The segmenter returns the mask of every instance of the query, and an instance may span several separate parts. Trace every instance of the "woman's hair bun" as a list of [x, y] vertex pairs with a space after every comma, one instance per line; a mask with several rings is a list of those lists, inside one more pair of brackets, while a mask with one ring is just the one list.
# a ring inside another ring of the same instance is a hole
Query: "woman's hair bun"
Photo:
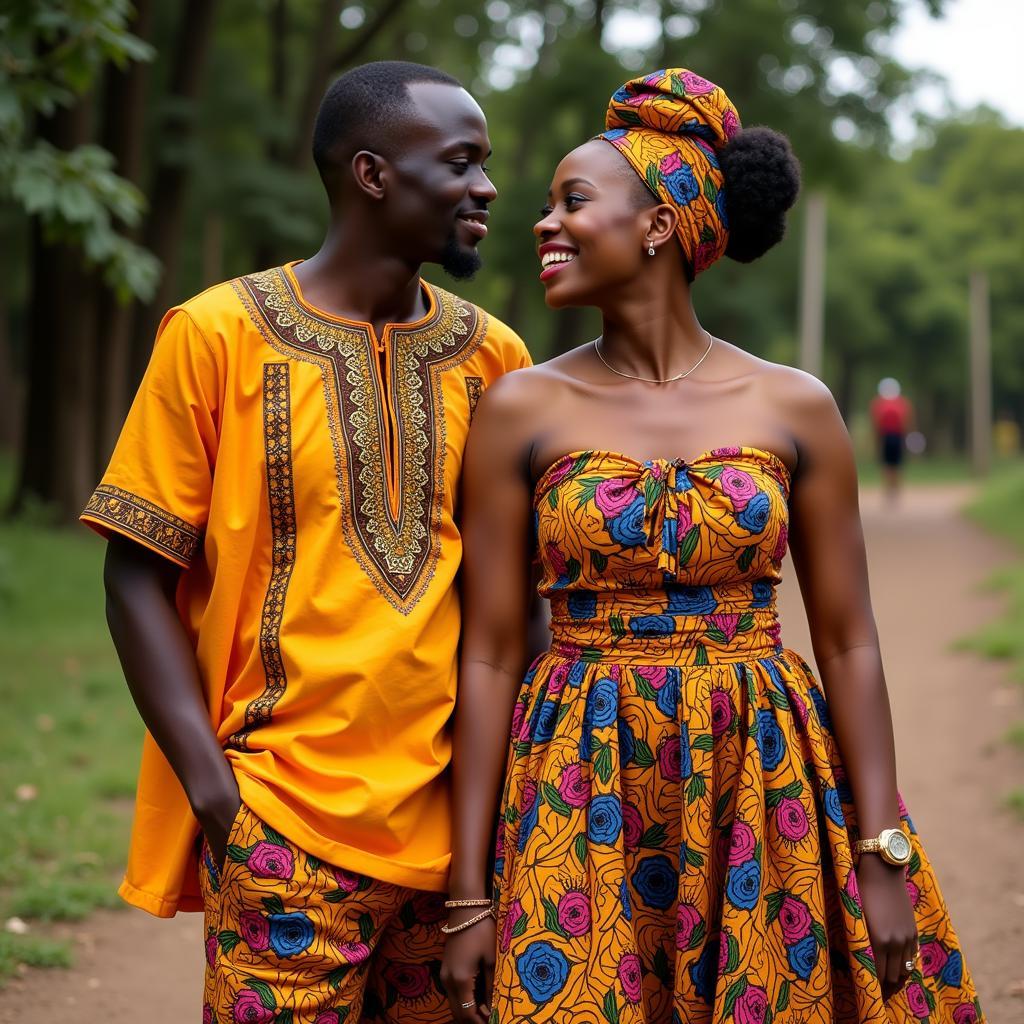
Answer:
[[716, 155], [725, 178], [726, 206], [729, 228], [729, 239], [725, 255], [744, 264], [757, 259], [783, 238], [785, 231], [785, 213], [795, 202], [800, 186], [800, 166], [786, 136], [767, 127], [757, 126], [739, 131]]

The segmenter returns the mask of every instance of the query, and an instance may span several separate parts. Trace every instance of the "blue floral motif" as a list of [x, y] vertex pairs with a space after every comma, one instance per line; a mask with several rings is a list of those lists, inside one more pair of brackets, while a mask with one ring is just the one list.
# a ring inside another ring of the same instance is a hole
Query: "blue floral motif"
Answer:
[[713, 613], [717, 607], [718, 603], [710, 586], [686, 586], [670, 585], [666, 588], [668, 595], [667, 613], [671, 615], [705, 615]]
[[627, 134], [627, 130], [624, 128], [614, 128], [603, 133], [603, 138], [609, 141], [613, 141]]
[[544, 701], [539, 706], [533, 717], [531, 738], [534, 743], [545, 743], [552, 739], [558, 720], [559, 704], [554, 701]]
[[672, 719], [676, 717], [680, 692], [680, 678], [679, 669], [673, 666], [668, 669], [666, 683], [657, 691], [655, 703], [659, 710], [667, 717]]
[[661, 171], [661, 178], [672, 199], [681, 206], [686, 206], [700, 194], [700, 189], [695, 176], [690, 166], [683, 162], [677, 169], [667, 173]]
[[645, 615], [631, 617], [629, 621], [629, 627], [633, 635], [642, 638], [671, 636], [675, 631], [675, 619], [670, 615]]
[[752, 608], [759, 608], [768, 607], [771, 603], [774, 589], [772, 584], [765, 580], [758, 580], [753, 583], [752, 588]]
[[940, 975], [941, 982], [945, 985], [957, 988], [961, 986], [963, 970], [963, 960], [960, 950], [955, 949], [950, 951], [949, 955]]
[[709, 1005], [713, 1003], [717, 977], [718, 957], [719, 952], [714, 943], [707, 941], [702, 949], [700, 956], [689, 968], [690, 977], [697, 995]]
[[741, 864], [730, 867], [728, 873], [726, 887], [726, 896], [733, 905], [741, 909], [752, 910], [756, 905], [760, 896], [761, 872], [759, 861], [752, 859]]
[[681, 779], [685, 781], [691, 776], [693, 771], [692, 756], [688, 732], [688, 723], [685, 721], [680, 721], [680, 773]]
[[677, 871], [669, 857], [663, 854], [657, 854], [643, 859], [632, 875], [632, 885], [644, 903], [650, 907], [663, 910], [667, 909], [676, 901], [679, 881]]
[[765, 492], [759, 491], [747, 504], [741, 512], [737, 515], [736, 520], [741, 527], [751, 533], [761, 533], [766, 527], [770, 512], [770, 500]]
[[787, 957], [790, 967], [800, 979], [807, 981], [818, 961], [820, 948], [817, 940], [813, 934], [809, 934], [802, 939], [787, 947]]
[[832, 725], [829, 710], [825, 698], [820, 689], [816, 686], [812, 685], [809, 689], [811, 698], [820, 726], [830, 733], [832, 730]]
[[758, 659], [758, 663], [765, 670], [775, 688], [783, 695], [787, 694], [785, 683], [774, 658]]
[[625, 85], [621, 85], [611, 97], [611, 102], [623, 103], [633, 95], [629, 88]]
[[302, 953], [312, 945], [315, 935], [314, 925], [304, 913], [269, 914], [267, 918], [269, 925], [269, 944], [277, 956], [283, 958], [295, 956]]
[[663, 533], [662, 546], [665, 552], [671, 555], [676, 554], [678, 546], [678, 521], [674, 518], [666, 518], [663, 525]]
[[645, 503], [642, 495], [638, 495], [618, 516], [607, 521], [608, 532], [614, 541], [623, 547], [635, 547], [646, 543], [647, 537], [643, 528], [645, 512]]
[[575, 620], [584, 620], [594, 618], [597, 610], [597, 593], [590, 591], [572, 591], [567, 598], [568, 609], [571, 617]]
[[756, 742], [761, 755], [762, 765], [766, 771], [774, 771], [783, 760], [786, 749], [786, 742], [782, 731], [772, 711], [767, 709], [757, 711], [757, 731]]
[[563, 989], [568, 977], [569, 965], [567, 958], [548, 941], [537, 940], [530, 943], [522, 954], [516, 960], [516, 969], [524, 989], [535, 1004], [544, 1004]]
[[586, 665], [583, 661], [573, 662], [573, 664], [568, 675], [567, 684], [568, 686], [576, 688], [580, 687], [585, 676]]
[[838, 791], [833, 787], [826, 787], [823, 796], [823, 803], [826, 814], [833, 823], [840, 827], [845, 827], [845, 820], [840, 801]]
[[633, 730], [628, 720], [620, 716], [618, 720], [618, 739], [620, 767], [626, 767], [633, 759], [635, 755], [635, 738]]
[[517, 846], [518, 852], [523, 853], [529, 838], [538, 822], [540, 799], [534, 801], [533, 805], [528, 811], [523, 814], [519, 824], [519, 829], [517, 841]]
[[628, 921], [632, 920], [632, 907], [629, 893], [627, 879], [623, 877], [620, 884], [620, 889], [619, 893], [623, 916]]
[[617, 685], [613, 679], [605, 677], [595, 681], [588, 694], [585, 717], [593, 728], [601, 728], [609, 726], [615, 722], [618, 712], [618, 692]]
[[590, 802], [587, 814], [588, 822], [587, 835], [590, 842], [600, 845], [611, 845], [617, 840], [622, 828], [622, 812], [619, 797], [612, 795], [599, 795]]

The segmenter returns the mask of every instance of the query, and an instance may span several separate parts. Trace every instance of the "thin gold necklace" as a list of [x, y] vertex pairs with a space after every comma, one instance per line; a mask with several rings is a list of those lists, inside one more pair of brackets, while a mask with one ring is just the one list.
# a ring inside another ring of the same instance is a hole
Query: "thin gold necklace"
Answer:
[[700, 366], [710, 353], [714, 342], [714, 337], [707, 331], [709, 339], [708, 347], [694, 365], [682, 373], [663, 379], [650, 378], [629, 374], [617, 369], [608, 362], [603, 355], [600, 346], [600, 338], [596, 339], [593, 343], [596, 354], [603, 364], [612, 372], [624, 378], [645, 382], [659, 384], [674, 382], [686, 378]]

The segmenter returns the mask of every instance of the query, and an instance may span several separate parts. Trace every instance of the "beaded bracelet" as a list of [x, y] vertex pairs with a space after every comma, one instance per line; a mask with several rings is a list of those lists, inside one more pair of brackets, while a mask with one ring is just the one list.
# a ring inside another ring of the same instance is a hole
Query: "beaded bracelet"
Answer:
[[445, 901], [444, 905], [446, 909], [482, 907], [490, 907], [493, 903], [492, 899], [482, 898], [476, 899], [463, 899], [449, 900]]
[[480, 922], [486, 918], [495, 916], [493, 907], [489, 907], [488, 909], [460, 924], [455, 926], [442, 925], [440, 929], [443, 934], [450, 935], [460, 932]]

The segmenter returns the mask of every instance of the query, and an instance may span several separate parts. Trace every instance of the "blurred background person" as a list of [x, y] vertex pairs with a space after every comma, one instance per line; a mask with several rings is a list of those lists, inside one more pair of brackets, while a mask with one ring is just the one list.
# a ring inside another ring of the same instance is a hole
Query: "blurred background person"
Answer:
[[885, 490], [888, 498], [893, 502], [897, 500], [900, 488], [907, 433], [913, 421], [913, 408], [908, 399], [902, 395], [900, 382], [890, 376], [879, 381], [876, 397], [872, 400], [870, 411], [877, 439], [879, 456], [882, 466]]

